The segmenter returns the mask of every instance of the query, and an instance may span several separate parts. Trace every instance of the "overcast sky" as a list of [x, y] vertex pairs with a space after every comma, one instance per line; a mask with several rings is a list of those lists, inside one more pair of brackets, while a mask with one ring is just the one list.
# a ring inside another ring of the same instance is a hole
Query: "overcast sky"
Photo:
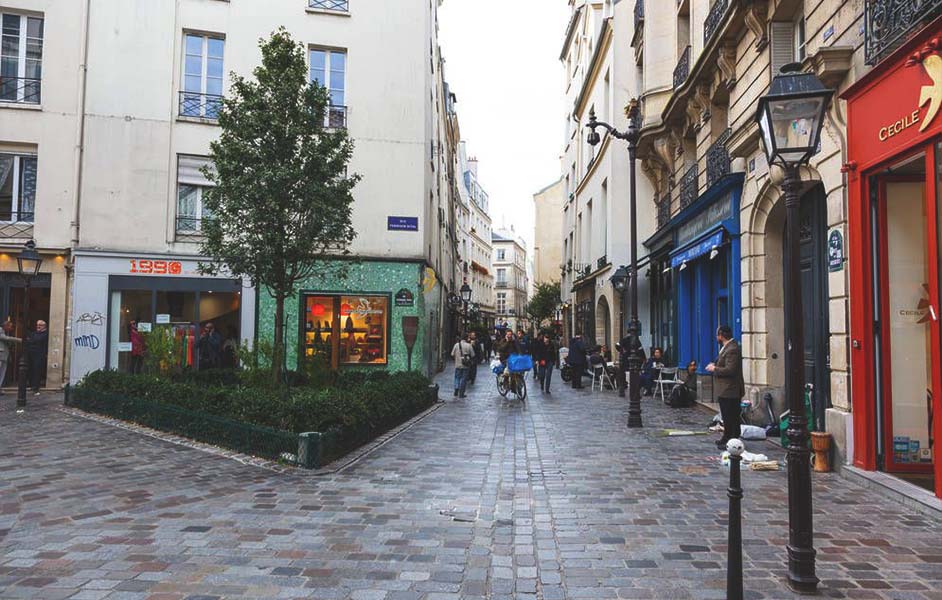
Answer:
[[467, 141], [469, 155], [479, 158], [479, 178], [490, 198], [491, 214], [495, 227], [514, 225], [516, 232], [526, 240], [531, 252], [533, 247], [533, 194], [559, 178], [566, 109], [563, 92], [563, 73], [558, 59], [569, 14], [566, 0], [445, 0], [440, 12], [440, 35], [445, 61], [445, 75], [458, 99], [457, 109], [463, 139]]

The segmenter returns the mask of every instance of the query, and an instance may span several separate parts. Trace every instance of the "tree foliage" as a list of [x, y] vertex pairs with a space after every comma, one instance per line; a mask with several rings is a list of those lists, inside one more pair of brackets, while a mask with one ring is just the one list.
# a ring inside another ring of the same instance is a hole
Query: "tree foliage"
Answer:
[[555, 314], [556, 309], [561, 300], [561, 289], [559, 281], [558, 282], [542, 283], [537, 284], [534, 294], [526, 306], [526, 312], [533, 325], [539, 330], [544, 321], [550, 320]]
[[248, 277], [256, 287], [265, 288], [276, 301], [275, 332], [273, 347], [274, 379], [279, 379], [284, 354], [283, 335], [284, 300], [294, 294], [298, 283], [313, 276], [336, 277], [345, 275], [344, 261], [328, 260], [346, 254], [356, 234], [351, 221], [353, 190], [360, 176], [346, 173], [354, 145], [345, 128], [326, 128], [330, 101], [329, 91], [315, 82], [309, 82], [305, 49], [282, 28], [260, 43], [262, 61], [249, 79], [232, 74], [231, 90], [219, 113], [220, 137], [210, 145], [213, 168], [203, 168], [204, 175], [216, 185], [204, 193], [205, 210], [212, 217], [202, 223], [205, 236], [201, 251], [214, 262], [201, 266], [206, 273], [227, 272], [236, 277]]

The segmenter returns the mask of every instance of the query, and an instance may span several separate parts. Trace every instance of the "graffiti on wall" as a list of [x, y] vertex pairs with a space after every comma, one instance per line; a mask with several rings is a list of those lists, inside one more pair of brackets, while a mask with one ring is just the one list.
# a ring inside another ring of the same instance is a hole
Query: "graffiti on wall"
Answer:
[[73, 340], [73, 345], [75, 349], [97, 350], [101, 347], [101, 337], [100, 333], [104, 326], [105, 318], [99, 311], [82, 313], [75, 321]]

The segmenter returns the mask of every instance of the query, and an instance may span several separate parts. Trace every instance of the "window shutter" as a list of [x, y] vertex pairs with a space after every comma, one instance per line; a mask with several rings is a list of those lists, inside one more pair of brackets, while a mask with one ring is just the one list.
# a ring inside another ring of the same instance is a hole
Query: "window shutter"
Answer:
[[204, 187], [212, 187], [213, 185], [202, 173], [200, 170], [203, 166], [208, 165], [212, 168], [212, 164], [208, 158], [192, 156], [180, 156], [178, 168], [178, 183], [186, 185], [190, 185]]
[[771, 40], [770, 47], [770, 55], [771, 71], [773, 77], [778, 74], [782, 66], [794, 62], [795, 49], [794, 42], [794, 23], [790, 21], [788, 22], [771, 22], [770, 27]]

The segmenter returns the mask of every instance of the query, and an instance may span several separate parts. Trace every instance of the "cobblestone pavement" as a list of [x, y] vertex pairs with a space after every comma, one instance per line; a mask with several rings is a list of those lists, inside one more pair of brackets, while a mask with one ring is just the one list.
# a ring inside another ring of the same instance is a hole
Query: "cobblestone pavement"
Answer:
[[[718, 464], [712, 436], [660, 438], [659, 427], [703, 428], [709, 417], [699, 409], [672, 410], [645, 399], [645, 430], [625, 429], [625, 401], [608, 392], [575, 392], [558, 386], [551, 397], [532, 396], [525, 407], [496, 397], [493, 380], [483, 374], [467, 400], [452, 399], [449, 377], [440, 378], [447, 405], [346, 471], [322, 479], [301, 473], [276, 473], [56, 411], [54, 397], [33, 405], [25, 415], [14, 415], [7, 396], [0, 412], [0, 599], [205, 600], [223, 598], [302, 598], [372, 600], [543, 599], [719, 599], [725, 597], [726, 473]], [[832, 475], [814, 475], [816, 542], [823, 595], [836, 598], [942, 599], [942, 521], [907, 511], [878, 495]], [[744, 531], [747, 598], [792, 599], [783, 582], [787, 522], [785, 473], [746, 471], [744, 475]], [[781, 458], [772, 444], [752, 443], [750, 448]]]

